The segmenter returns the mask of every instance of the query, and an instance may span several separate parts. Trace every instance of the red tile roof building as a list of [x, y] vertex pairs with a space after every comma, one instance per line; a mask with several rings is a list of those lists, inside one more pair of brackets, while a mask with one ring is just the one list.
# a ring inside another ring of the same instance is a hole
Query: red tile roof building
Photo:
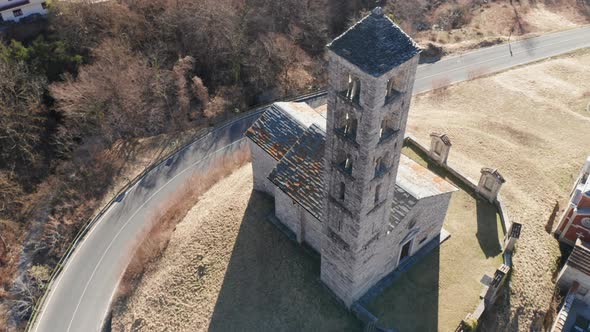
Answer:
[[578, 238], [584, 241], [590, 241], [590, 155], [584, 165], [570, 194], [570, 199], [568, 205], [565, 210], [555, 231], [555, 235], [560, 241], [573, 246]]

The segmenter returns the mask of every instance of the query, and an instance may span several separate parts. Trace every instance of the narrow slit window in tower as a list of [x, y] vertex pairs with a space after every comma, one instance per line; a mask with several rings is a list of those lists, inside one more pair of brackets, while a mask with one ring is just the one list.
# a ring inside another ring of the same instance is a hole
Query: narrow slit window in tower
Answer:
[[344, 200], [345, 196], [345, 186], [344, 182], [342, 182], [340, 183], [339, 192], [339, 198], [340, 200]]
[[374, 203], [377, 204], [380, 200], [380, 194], [381, 188], [381, 184], [378, 184], [376, 187], [375, 192]]
[[354, 102], [359, 103], [360, 89], [361, 84], [359, 79], [354, 77], [349, 74], [348, 79], [348, 88], [346, 94], [346, 98], [351, 101]]

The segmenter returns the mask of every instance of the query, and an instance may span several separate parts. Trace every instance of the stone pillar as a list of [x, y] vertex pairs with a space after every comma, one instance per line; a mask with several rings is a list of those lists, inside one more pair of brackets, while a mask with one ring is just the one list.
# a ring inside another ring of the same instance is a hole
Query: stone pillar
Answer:
[[504, 250], [508, 252], [513, 252], [514, 248], [516, 242], [519, 238], [522, 226], [520, 223], [512, 223], [510, 230], [509, 230], [507, 238], [504, 245]]
[[476, 191], [491, 203], [494, 203], [496, 200], [501, 187], [506, 181], [498, 171], [497, 169], [485, 168], [481, 168], [481, 175]]
[[487, 291], [487, 292], [484, 298], [486, 305], [494, 304], [498, 296], [498, 292], [504, 284], [507, 278], [510, 267], [504, 264], [502, 264], [496, 271]]
[[451, 146], [452, 146], [451, 142], [449, 138], [446, 134], [434, 132], [430, 134], [431, 140], [431, 144], [429, 154], [432, 159], [439, 164], [446, 164], [450, 150]]

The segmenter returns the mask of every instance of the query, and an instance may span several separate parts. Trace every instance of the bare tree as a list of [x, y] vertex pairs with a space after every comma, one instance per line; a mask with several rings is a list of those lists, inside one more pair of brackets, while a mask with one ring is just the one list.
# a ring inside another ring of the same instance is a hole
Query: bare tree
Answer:
[[98, 46], [105, 39], [117, 36], [124, 38], [135, 46], [146, 44], [152, 36], [153, 31], [144, 16], [132, 11], [126, 6], [114, 1], [102, 1], [83, 0], [79, 1], [56, 1], [52, 3], [52, 9], [50, 19], [51, 27], [64, 42], [78, 53], [85, 53]]
[[55, 83], [49, 88], [57, 103], [57, 107], [66, 117], [66, 131], [73, 131], [73, 135], [81, 138], [97, 135], [104, 138], [108, 142], [112, 142], [116, 139], [155, 135], [165, 131], [171, 119], [176, 119], [177, 103], [173, 72], [149, 64], [146, 60], [132, 53], [127, 45], [118, 41], [106, 40], [94, 51], [95, 63], [81, 68], [77, 78], [68, 75], [62, 83]]
[[35, 290], [30, 280], [23, 280], [23, 277], [16, 279], [12, 287], [12, 299], [8, 301], [10, 304], [9, 314], [13, 319], [17, 321], [21, 321], [26, 319], [30, 316], [37, 297], [37, 290]]
[[14, 173], [7, 171], [0, 171], [0, 216], [13, 216], [22, 205], [24, 198], [24, 192], [22, 187], [14, 178]]
[[34, 163], [37, 159], [37, 154], [34, 148], [39, 139], [39, 135], [43, 122], [42, 113], [44, 109], [42, 98], [46, 84], [44, 79], [30, 72], [29, 68], [24, 63], [7, 63], [0, 60], [0, 167], [10, 169], [17, 163]]

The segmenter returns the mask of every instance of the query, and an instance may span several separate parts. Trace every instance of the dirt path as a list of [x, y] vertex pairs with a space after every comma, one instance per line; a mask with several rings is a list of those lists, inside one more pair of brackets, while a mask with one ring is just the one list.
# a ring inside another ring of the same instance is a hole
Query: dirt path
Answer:
[[453, 145], [449, 162], [468, 174], [474, 179], [478, 179], [480, 167], [497, 167], [507, 180], [501, 194], [513, 219], [524, 224], [523, 233], [517, 246], [510, 295], [502, 305], [511, 311], [501, 310], [500, 320], [510, 326], [510, 330], [528, 330], [532, 321], [539, 321], [543, 311], [548, 309], [553, 287], [552, 275], [556, 260], [560, 255], [557, 242], [543, 229], [557, 200], [564, 200], [583, 162], [590, 151], [590, 114], [585, 108], [590, 100], [590, 50], [509, 71], [494, 76], [456, 85], [441, 93], [430, 93], [416, 97], [413, 102], [409, 122], [408, 131], [424, 143], [428, 143], [428, 134], [432, 131], [441, 131], [450, 135]]

